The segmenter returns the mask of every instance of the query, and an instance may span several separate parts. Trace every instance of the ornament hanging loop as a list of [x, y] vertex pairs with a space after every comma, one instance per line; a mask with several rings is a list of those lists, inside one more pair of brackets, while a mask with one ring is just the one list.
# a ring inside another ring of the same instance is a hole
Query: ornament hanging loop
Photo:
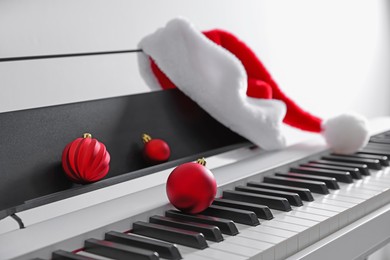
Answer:
[[92, 138], [92, 135], [89, 133], [84, 133], [83, 136], [83, 138]]
[[206, 161], [204, 157], [200, 158], [195, 162], [197, 163], [203, 165], [201, 166], [206, 166]]
[[144, 143], [146, 143], [152, 140], [151, 136], [147, 134], [144, 133], [142, 136], [142, 139]]

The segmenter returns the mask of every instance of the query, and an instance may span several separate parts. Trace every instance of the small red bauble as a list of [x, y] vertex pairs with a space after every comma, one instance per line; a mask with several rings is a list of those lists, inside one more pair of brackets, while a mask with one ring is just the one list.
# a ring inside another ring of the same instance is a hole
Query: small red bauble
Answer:
[[152, 139], [149, 135], [145, 134], [143, 134], [142, 139], [144, 143], [144, 156], [147, 161], [154, 164], [160, 163], [164, 162], [168, 160], [170, 156], [170, 148], [168, 144], [163, 140], [159, 139]]
[[74, 182], [83, 184], [95, 182], [105, 177], [109, 170], [110, 156], [104, 144], [100, 142], [96, 139], [92, 138], [91, 134], [85, 133], [82, 138], [78, 138], [67, 145], [63, 151], [62, 158], [62, 166], [68, 178]]
[[174, 169], [168, 178], [166, 186], [166, 190], [169, 201], [178, 209], [184, 212], [194, 214], [201, 212], [210, 206], [214, 200], [217, 190], [217, 185], [214, 176], [210, 170], [206, 168], [204, 159], [199, 159], [197, 163], [191, 162], [182, 164]]

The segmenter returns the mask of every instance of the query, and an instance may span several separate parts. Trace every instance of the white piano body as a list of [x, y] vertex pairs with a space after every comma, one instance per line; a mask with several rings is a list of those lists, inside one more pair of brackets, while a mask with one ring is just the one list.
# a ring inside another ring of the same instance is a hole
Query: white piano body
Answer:
[[[280, 78], [280, 83], [290, 82], [282, 87], [289, 93], [297, 93], [295, 98], [307, 108], [318, 102], [317, 113], [326, 115], [334, 114], [346, 108], [359, 111], [370, 117], [389, 114], [388, 59], [383, 59], [388, 53], [388, 14], [382, 11], [388, 9], [387, 1], [379, 1], [370, 4], [354, 3], [354, 8], [350, 8], [351, 3], [326, 3], [320, 8], [314, 8], [310, 23], [320, 27], [327, 18], [323, 14], [323, 8], [329, 11], [337, 9], [342, 13], [350, 13], [349, 17], [361, 31], [344, 40], [345, 47], [355, 46], [355, 51], [349, 56], [342, 55], [345, 49], [336, 47], [315, 61], [311, 59], [312, 53], [307, 51], [308, 46], [295, 44], [305, 61], [297, 66], [295, 57], [286, 43], [291, 39], [289, 30], [279, 23], [279, 12], [283, 10], [284, 17], [295, 24], [303, 43], [313, 39], [305, 27], [308, 23], [294, 19], [305, 14], [299, 10], [307, 10], [307, 2], [290, 4], [288, 9], [269, 2], [250, 1], [244, 8], [240, 1], [224, 1], [225, 13], [232, 14], [227, 17], [220, 12], [221, 2], [212, 3], [199, 1], [184, 4], [177, 0], [172, 0], [166, 3], [123, 1], [90, 1], [79, 2], [60, 1], [56, 3], [46, 0], [30, 2], [22, 1], [1, 1], [0, 9], [0, 30], [2, 37], [0, 44], [0, 59], [39, 55], [119, 50], [134, 48], [142, 37], [179, 14], [187, 16], [202, 29], [218, 27], [230, 30], [244, 38]], [[171, 168], [149, 175], [17, 213], [26, 227], [20, 230], [18, 224], [11, 216], [0, 220], [0, 259], [28, 259], [36, 257], [48, 258], [55, 249], [74, 250], [83, 247], [84, 240], [92, 237], [101, 239], [105, 232], [110, 230], [125, 231], [130, 229], [132, 223], [138, 220], [147, 220], [149, 216], [162, 213], [170, 207], [165, 194], [165, 182]], [[148, 91], [138, 73], [136, 60], [133, 54], [120, 54], [52, 59], [42, 59], [12, 62], [0, 62], [1, 93], [0, 100], [0, 112], [140, 93]], [[288, 256], [292, 259], [345, 259], [364, 258], [388, 242], [390, 237], [388, 191], [384, 191], [372, 205], [365, 205], [344, 215], [335, 222], [329, 221], [317, 228], [299, 232], [256, 255], [255, 259], [282, 259]], [[291, 145], [283, 151], [267, 152], [257, 149], [240, 148], [208, 158], [208, 164], [217, 178], [220, 196], [222, 191], [251, 180], [259, 181], [261, 177], [271, 173], [270, 169], [301, 160], [326, 150], [321, 138], [292, 131], [289, 137]], [[215, 250], [229, 259], [243, 259], [252, 250], [231, 252], [237, 248], [246, 249], [241, 245], [228, 241]], [[340, 14], [339, 18], [323, 37], [332, 39], [344, 34], [344, 15]], [[373, 134], [390, 129], [389, 118], [370, 120]], [[222, 258], [208, 254], [212, 250], [205, 251], [182, 254], [189, 259]], [[339, 98], [334, 97], [331, 106], [319, 98], [329, 93], [340, 92]], [[249, 19], [232, 19], [240, 9]], [[280, 34], [278, 38], [269, 34], [267, 24]], [[369, 73], [364, 64], [375, 64], [375, 69]], [[333, 59], [326, 59], [330, 53], [340, 59], [336, 65]], [[258, 23], [259, 36], [254, 36], [253, 25]], [[309, 72], [304, 82], [300, 76], [303, 70]], [[155, 17], [142, 23], [149, 12]], [[327, 75], [337, 75], [339, 84], [334, 84], [334, 79]], [[345, 100], [356, 89], [360, 94]], [[360, 41], [362, 33], [369, 36], [367, 41]], [[281, 53], [284, 60], [281, 65], [276, 61]], [[361, 63], [355, 62], [356, 52], [360, 55]], [[321, 47], [322, 42], [312, 42], [313, 46]], [[362, 14], [373, 18], [362, 21]]]
[[[105, 232], [113, 230], [122, 232], [130, 229], [133, 222], [141, 220], [146, 221], [152, 215], [164, 213], [170, 206], [165, 194], [165, 182], [171, 168], [156, 173], [49, 204], [21, 212], [17, 214], [23, 221], [26, 228], [20, 230], [14, 220], [9, 218], [0, 222], [1, 231], [0, 240], [0, 259], [31, 259], [35, 257], [49, 258], [53, 251], [60, 249], [72, 251], [83, 247], [83, 241], [91, 237], [102, 239]], [[325, 220], [316, 227], [311, 229], [302, 224], [302, 231], [291, 234], [291, 238], [284, 238], [274, 244], [270, 249], [262, 250], [252, 259], [285, 259], [288, 255], [290, 259], [363, 259], [389, 241], [390, 235], [388, 224], [390, 217], [390, 189], [386, 188], [376, 199], [362, 205], [355, 205], [355, 209], [333, 221]], [[275, 152], [267, 152], [257, 149], [241, 148], [208, 158], [208, 164], [217, 179], [219, 194], [225, 190], [252, 180], [259, 181], [262, 177], [273, 173], [272, 169], [281, 166], [280, 170], [287, 169], [284, 165], [308, 160], [308, 156], [313, 158], [326, 149], [319, 137], [308, 141], [292, 145], [284, 150]], [[229, 259], [250, 259], [244, 256], [249, 252], [239, 252], [246, 246], [238, 245], [234, 248], [234, 238], [224, 240], [217, 249], [196, 250], [182, 253], [184, 259], [221, 259], [221, 255]], [[371, 121], [372, 133], [378, 133], [390, 129], [390, 118], [383, 118]], [[390, 182], [390, 171], [388, 167], [381, 175], [388, 176], [384, 183]], [[263, 225], [273, 227], [271, 221], [261, 221]], [[211, 250], [220, 255], [207, 257]], [[259, 237], [268, 235], [259, 231]], [[338, 192], [326, 196], [330, 197]], [[260, 240], [267, 241], [267, 237]], [[252, 245], [247, 246], [253, 250]], [[235, 252], [230, 252], [233, 247]]]

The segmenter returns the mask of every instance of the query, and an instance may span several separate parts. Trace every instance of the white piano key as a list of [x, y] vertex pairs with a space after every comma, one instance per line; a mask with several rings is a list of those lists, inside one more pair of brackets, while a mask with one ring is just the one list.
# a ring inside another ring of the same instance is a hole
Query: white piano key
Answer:
[[[280, 229], [276, 227], [270, 227], [265, 225], [261, 225], [254, 227], [246, 228], [246, 226], [241, 224], [237, 224], [237, 228], [239, 229], [240, 233], [245, 233], [247, 231], [251, 233], [257, 233], [261, 236], [257, 239], [262, 241], [263, 237], [272, 236], [271, 241], [266, 241], [271, 243], [277, 240], [281, 239], [281, 241], [273, 246], [273, 250], [269, 249], [262, 252], [263, 256], [263, 259], [267, 259], [274, 251], [274, 259], [284, 259], [287, 254], [287, 242], [292, 249], [297, 244], [298, 236], [297, 237], [298, 232], [289, 231], [284, 229]], [[261, 223], [268, 222], [272, 222], [273, 220], [268, 221], [264, 221]]]
[[229, 237], [224, 241], [227, 241], [236, 244], [241, 245], [252, 248], [265, 250], [271, 247], [272, 247], [272, 245], [271, 243], [255, 240], [249, 239], [245, 237], [233, 236], [235, 237]]
[[262, 223], [262, 225], [272, 227], [288, 230], [286, 231], [293, 231], [298, 233], [303, 231], [307, 229], [307, 227], [294, 224], [283, 222], [274, 219], [271, 221]]
[[[318, 241], [320, 237], [320, 232], [314, 229], [310, 229], [312, 230], [309, 230], [309, 241], [313, 243], [316, 241]], [[321, 229], [321, 225], [325, 225], [324, 223], [320, 223], [320, 231]]]
[[[333, 195], [320, 196], [315, 195], [317, 201], [308, 203], [306, 208], [303, 208], [310, 213], [310, 209], [314, 209], [310, 206], [318, 207], [318, 203], [321, 205], [325, 205], [325, 203], [331, 205], [336, 203], [341, 210], [337, 213], [333, 211], [322, 210], [322, 215], [324, 212], [328, 212], [328, 216], [324, 220], [320, 221], [319, 228], [319, 234], [313, 230], [310, 234], [310, 243], [317, 241], [319, 239], [324, 237], [338, 229], [340, 225], [340, 220], [342, 225], [346, 224], [351, 216], [356, 216], [356, 210], [354, 207], [358, 204], [354, 203], [349, 203], [337, 201]], [[330, 209], [335, 209], [334, 207]], [[297, 210], [299, 211], [299, 207]]]
[[280, 243], [275, 246], [275, 260], [281, 260], [286, 258], [287, 256], [287, 243], [285, 241]]
[[[287, 252], [287, 242], [292, 245], [296, 245], [298, 241], [290, 241], [290, 237], [294, 237], [298, 233], [275, 228], [263, 227], [262, 225], [245, 229], [245, 225], [239, 225], [238, 228], [240, 232], [237, 236], [229, 237], [222, 243], [229, 242], [252, 248], [261, 249], [261, 254], [264, 259], [275, 259], [275, 252], [279, 252], [277, 259], [281, 259], [286, 256]], [[270, 233], [277, 234], [280, 236], [264, 233], [261, 231], [269, 232]], [[294, 238], [297, 240], [297, 237]]]
[[291, 211], [286, 213], [288, 214], [285, 215], [289, 216], [302, 219], [310, 220], [318, 222], [326, 221], [325, 220], [329, 218], [324, 216], [314, 214], [310, 211], [307, 210], [307, 208], [303, 208], [299, 207], [300, 208], [295, 208]]
[[318, 199], [312, 202], [309, 202], [305, 205], [308, 207], [310, 207], [324, 210], [331, 211], [338, 213], [342, 212], [346, 209], [345, 208], [332, 205], [321, 203], [321, 199]]
[[383, 192], [386, 188], [387, 190], [390, 185], [390, 184], [385, 183], [381, 182], [378, 180], [362, 180], [363, 185], [364, 184], [368, 184], [373, 187], [377, 188], [381, 188]]
[[346, 202], [332, 199], [331, 199], [328, 197], [327, 197], [325, 198], [320, 202], [323, 203], [333, 205], [335, 205], [341, 207], [347, 208], [347, 209], [359, 204], [355, 203]]
[[308, 228], [307, 230], [302, 233], [298, 235], [298, 250], [300, 250], [303, 248], [304, 248], [310, 244], [311, 240], [312, 238], [313, 240], [313, 236], [309, 235], [312, 233], [317, 234], [319, 234], [319, 227], [315, 226]]
[[334, 200], [347, 202], [357, 204], [359, 204], [365, 201], [365, 199], [363, 199], [347, 196], [340, 194], [333, 193], [326, 196], [328, 197], [326, 198]]
[[367, 194], [366, 192], [355, 193], [356, 190], [351, 187], [350, 187], [343, 190], [333, 192], [335, 193], [333, 194], [338, 194], [353, 197], [363, 199], [367, 199], [371, 197], [376, 194], [369, 193], [371, 194]]
[[[327, 221], [321, 223], [320, 230], [320, 238], [324, 237], [330, 233], [337, 231], [338, 228], [347, 224], [348, 222], [356, 220], [359, 217], [364, 215], [365, 211], [363, 207], [360, 204], [381, 192], [386, 189], [382, 187], [371, 186], [368, 181], [360, 183], [356, 183], [351, 185], [341, 184], [341, 190], [331, 191], [331, 194], [324, 196], [316, 195], [314, 196], [321, 199], [315, 201], [318, 202], [334, 205], [345, 208], [345, 210], [340, 212], [340, 214], [332, 214], [338, 217], [329, 218], [326, 225], [323, 224]], [[362, 194], [359, 193], [361, 189], [365, 189], [364, 195], [357, 198], [356, 194]], [[310, 204], [315, 207], [315, 203]], [[312, 233], [315, 235], [317, 233]]]
[[299, 232], [284, 230], [286, 229], [282, 229], [275, 227], [264, 225], [260, 225], [250, 229], [250, 231], [256, 232], [260, 232], [266, 234], [268, 234], [284, 238], [288, 238], [293, 236], [297, 234]]
[[382, 192], [388, 188], [378, 186], [374, 185], [376, 184], [372, 182], [359, 182], [355, 184], [357, 188], [364, 187], [365, 192], [366, 191], [370, 191], [374, 193], [378, 193]]
[[[298, 234], [297, 235], [286, 240], [286, 254], [289, 255], [293, 254], [297, 252], [299, 248], [298, 244], [299, 238], [299, 236], [302, 236], [302, 233]], [[303, 240], [305, 240], [304, 238]]]
[[100, 260], [116, 260], [114, 259], [105, 257], [91, 253], [84, 251], [80, 251], [76, 253], [79, 255], [82, 255], [88, 257], [89, 257]]
[[200, 255], [196, 255], [192, 254], [193, 255], [188, 255], [183, 258], [183, 260], [210, 260], [210, 258], [201, 256]]
[[361, 180], [361, 182], [365, 184], [369, 184], [376, 187], [379, 187], [387, 189], [390, 185], [390, 183], [384, 182], [383, 181], [383, 180], [374, 179], [370, 177], [368, 177]]
[[366, 177], [366, 179], [375, 180], [381, 180], [382, 183], [390, 184], [390, 179], [388, 179], [389, 175], [389, 172], [387, 167], [385, 170], [374, 172], [376, 173], [372, 173], [372, 175]]
[[353, 194], [355, 195], [359, 195], [364, 194], [368, 196], [371, 196], [379, 193], [380, 191], [370, 189], [370, 185], [369, 183], [357, 182], [356, 183], [349, 185], [348, 185], [343, 189], [340, 190], [342, 191], [359, 190], [359, 193]]
[[177, 247], [182, 256], [186, 255], [190, 255], [195, 253], [200, 249], [197, 249], [193, 248], [178, 244], [176, 244]]
[[272, 227], [282, 229], [289, 231], [297, 232], [297, 234], [286, 239], [285, 244], [286, 242], [286, 254], [289, 255], [294, 253], [298, 251], [300, 243], [302, 245], [308, 243], [311, 241], [310, 236], [310, 232], [319, 233], [319, 229], [316, 224], [314, 227], [306, 227], [294, 224], [283, 222], [277, 220], [273, 220], [264, 224], [262, 224]]
[[311, 213], [312, 214], [313, 214], [325, 217], [331, 217], [337, 215], [338, 212], [326, 210], [310, 207], [305, 203], [301, 208], [302, 212], [303, 210]]
[[288, 212], [291, 214], [297, 214], [293, 218], [299, 219], [302, 223], [306, 219], [312, 220], [313, 225], [305, 232], [309, 234], [299, 238], [298, 245], [300, 250], [313, 243], [320, 239], [322, 237], [330, 233], [331, 225], [333, 229], [338, 226], [338, 221], [334, 214], [331, 216], [322, 216], [310, 213], [310, 208], [305, 208], [297, 207], [295, 211]]
[[358, 181], [352, 185], [347, 187], [347, 189], [358, 189], [360, 190], [359, 194], [364, 193], [364, 194], [373, 195], [377, 194], [383, 191], [383, 189], [375, 187], [371, 185], [369, 184], [371, 183], [365, 183]]
[[[364, 185], [369, 185], [374, 186], [378, 188], [382, 188], [381, 192], [386, 191], [390, 186], [390, 184], [381, 182], [381, 180], [368, 180], [364, 182], [361, 183]], [[390, 178], [389, 176], [388, 178]]]
[[244, 256], [227, 252], [222, 250], [211, 248], [210, 247], [203, 250], [200, 250], [193, 254], [205, 257], [206, 257], [217, 260], [225, 259], [238, 260], [243, 260], [248, 259]]
[[[348, 223], [351, 219], [355, 219], [361, 216], [362, 212], [364, 212], [364, 210], [359, 203], [355, 203], [352, 199], [349, 203], [344, 200], [348, 200], [348, 197], [344, 197], [342, 198], [344, 201], [337, 200], [337, 193], [335, 193], [330, 196], [326, 198], [321, 201], [322, 203], [333, 204], [334, 204], [340, 207], [344, 207], [345, 210], [341, 212], [338, 214], [339, 222], [339, 227], [341, 227]], [[334, 229], [336, 225], [335, 223], [332, 224], [333, 228], [330, 230], [334, 230]], [[322, 237], [327, 234], [322, 233]]]
[[[225, 240], [220, 243], [215, 243], [207, 240], [209, 246], [210, 247], [202, 250], [196, 249], [181, 245], [177, 245], [179, 250], [182, 255], [184, 259], [198, 259], [195, 257], [200, 257], [210, 259], [241, 259], [242, 256], [246, 259], [253, 256], [256, 256], [265, 250], [261, 248], [254, 248], [245, 246], [240, 243], [236, 243], [232, 241], [227, 240], [227, 238], [234, 238], [237, 236], [232, 236], [224, 235]], [[227, 258], [217, 258], [219, 257], [229, 257]], [[226, 254], [230, 252], [230, 255]], [[231, 250], [234, 248], [236, 250]], [[214, 249], [216, 250], [209, 250]], [[210, 255], [207, 254], [210, 253]]]
[[281, 221], [287, 223], [294, 224], [307, 227], [311, 227], [314, 226], [320, 222], [318, 221], [312, 221], [310, 220], [293, 217], [286, 215], [278, 215], [273, 219], [276, 220]]
[[272, 248], [267, 249], [262, 252], [261, 253], [261, 259], [264, 260], [274, 260], [275, 258], [275, 250], [272, 246]]
[[259, 250], [248, 247], [231, 243], [229, 241], [225, 241], [222, 243], [216, 243], [209, 247], [216, 249], [236, 254], [249, 258], [255, 256], [259, 254]]
[[258, 232], [254, 231], [250, 229], [249, 230], [245, 230], [239, 233], [237, 236], [261, 241], [273, 244], [277, 244], [285, 240], [285, 238], [260, 232]]
[[[274, 258], [274, 249], [267, 250], [274, 246], [274, 244], [255, 238], [253, 234], [258, 234], [258, 236], [265, 236], [272, 237], [271, 235], [267, 234], [263, 234], [259, 232], [250, 232], [245, 229], [244, 230], [240, 229], [240, 234], [233, 236], [224, 235], [225, 240], [220, 243], [216, 243], [208, 242], [209, 248], [202, 250], [195, 250], [179, 245], [179, 249], [186, 260], [188, 255], [199, 255], [206, 256], [206, 252], [211, 252], [211, 256], [207, 254], [207, 256], [213, 259], [223, 259], [218, 257], [228, 257], [225, 255], [222, 256], [220, 252], [211, 250], [208, 249], [214, 249], [222, 251], [226, 254], [229, 251], [232, 255], [228, 258], [222, 258], [225, 259], [241, 259], [235, 255], [248, 257], [256, 256], [255, 260], [256, 259], [262, 259], [258, 257], [265, 255], [265, 259]], [[278, 241], [284, 240], [285, 238], [274, 236], [273, 235], [273, 240], [275, 243], [275, 239], [279, 238]], [[285, 251], [286, 246], [281, 243], [278, 248]], [[241, 225], [241, 228], [246, 227], [245, 225]], [[242, 231], [246, 236], [241, 234]]]

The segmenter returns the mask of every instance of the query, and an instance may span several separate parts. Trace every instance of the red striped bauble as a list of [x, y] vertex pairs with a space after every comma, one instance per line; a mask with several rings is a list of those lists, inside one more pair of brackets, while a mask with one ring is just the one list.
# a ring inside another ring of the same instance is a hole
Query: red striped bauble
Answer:
[[68, 144], [63, 151], [62, 158], [62, 166], [68, 178], [75, 183], [85, 184], [95, 182], [100, 180], [106, 176], [109, 170], [110, 156], [104, 144], [93, 138], [91, 134], [85, 133], [82, 138], [78, 138]]

